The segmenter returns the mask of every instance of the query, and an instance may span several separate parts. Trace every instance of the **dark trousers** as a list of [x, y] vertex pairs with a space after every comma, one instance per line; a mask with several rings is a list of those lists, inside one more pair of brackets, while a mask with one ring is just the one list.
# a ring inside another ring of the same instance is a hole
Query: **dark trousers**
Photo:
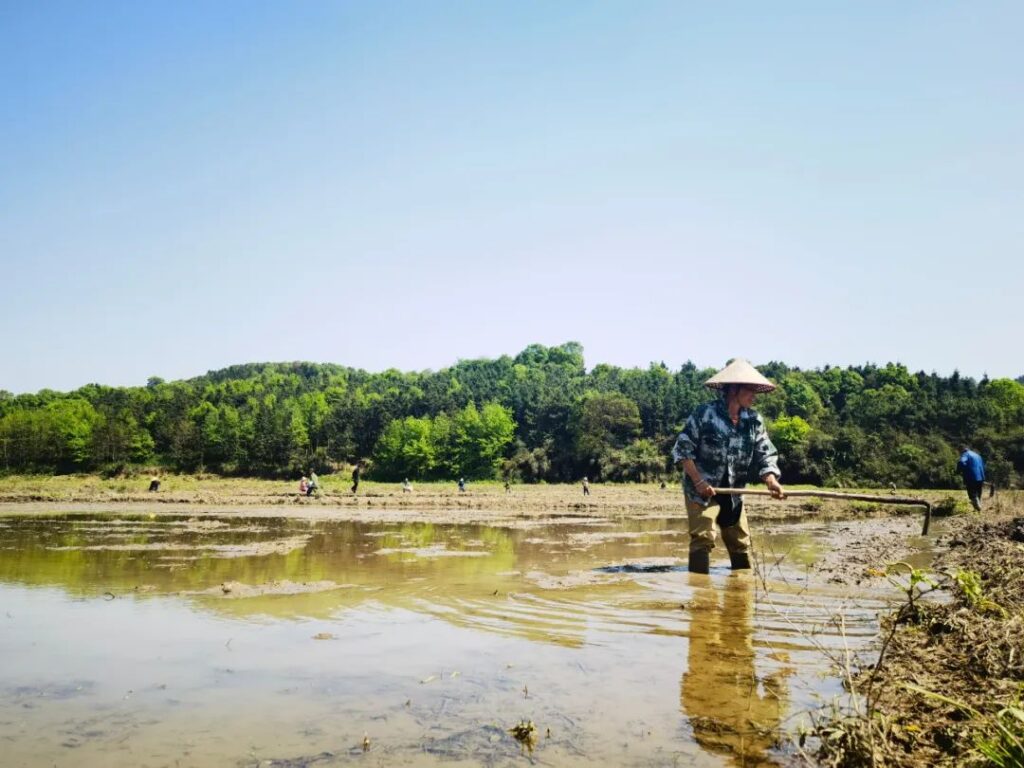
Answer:
[[973, 508], [977, 511], [981, 511], [981, 500], [984, 483], [981, 481], [965, 480], [968, 495]]

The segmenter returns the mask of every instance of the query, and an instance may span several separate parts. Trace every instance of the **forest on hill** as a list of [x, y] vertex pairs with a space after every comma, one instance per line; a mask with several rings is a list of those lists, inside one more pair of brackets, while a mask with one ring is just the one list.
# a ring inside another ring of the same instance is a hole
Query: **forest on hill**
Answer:
[[[571, 342], [557, 346], [531, 345], [514, 357], [466, 360], [439, 371], [373, 373], [332, 364], [272, 363], [236, 365], [188, 380], [167, 382], [155, 377], [142, 387], [111, 387], [94, 384], [66, 393], [47, 390], [16, 396], [0, 390], [0, 471], [21, 473], [120, 472], [133, 466], [161, 466], [173, 471], [271, 477], [330, 471], [361, 460], [376, 479], [508, 478], [525, 482], [577, 480], [648, 481], [672, 474], [668, 453], [693, 407], [716, 396], [702, 384], [715, 371], [686, 364], [675, 370], [653, 363], [645, 369], [597, 365], [587, 371], [581, 345]], [[758, 369], [780, 386], [756, 403], [780, 452], [784, 482], [850, 486], [949, 487], [957, 482], [954, 470], [958, 444], [965, 440], [985, 457], [991, 479], [1002, 487], [1017, 486], [1024, 475], [1024, 378], [992, 380], [911, 372], [897, 363], [802, 370], [774, 361]]]

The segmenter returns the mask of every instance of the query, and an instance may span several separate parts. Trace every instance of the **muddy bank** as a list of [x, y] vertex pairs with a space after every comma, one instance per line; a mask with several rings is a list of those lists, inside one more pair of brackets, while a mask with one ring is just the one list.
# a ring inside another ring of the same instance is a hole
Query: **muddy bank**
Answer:
[[1024, 765], [1024, 516], [1016, 505], [994, 518], [966, 517], [947, 520], [939, 543], [945, 547], [930, 570], [914, 570], [908, 565], [889, 569], [889, 578], [904, 590], [905, 598], [882, 622], [879, 646], [873, 653], [852, 663], [847, 687], [854, 693], [848, 707], [818, 718], [813, 730], [819, 741], [815, 756], [817, 763], [832, 766], [905, 766]]
[[[844, 518], [832, 520], [826, 535], [827, 544], [818, 558], [803, 567], [807, 576], [827, 583], [854, 587], [878, 582], [886, 578], [885, 564], [903, 561], [925, 565], [929, 564], [927, 555], [922, 556], [921, 549], [930, 550], [929, 542], [937, 542], [936, 536], [921, 537], [921, 520], [916, 516], [906, 515], [860, 519], [853, 513]], [[760, 526], [754, 523], [755, 541], [755, 556], [759, 566], [769, 575], [776, 574], [781, 567], [792, 565], [788, 560], [788, 553], [775, 551], [762, 545], [757, 539], [756, 533], [770, 534], [813, 527], [814, 523], [803, 524], [770, 521]]]

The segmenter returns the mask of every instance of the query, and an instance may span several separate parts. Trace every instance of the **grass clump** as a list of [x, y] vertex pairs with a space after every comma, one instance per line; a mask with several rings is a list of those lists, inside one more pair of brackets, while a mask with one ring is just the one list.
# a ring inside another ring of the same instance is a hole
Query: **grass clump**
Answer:
[[861, 501], [853, 501], [851, 504], [851, 508], [855, 511], [861, 513], [875, 513], [881, 508], [880, 504], [875, 502]]
[[966, 500], [960, 499], [950, 496], [945, 496], [933, 504], [932, 510], [933, 516], [940, 516], [963, 515], [970, 513], [973, 509]]

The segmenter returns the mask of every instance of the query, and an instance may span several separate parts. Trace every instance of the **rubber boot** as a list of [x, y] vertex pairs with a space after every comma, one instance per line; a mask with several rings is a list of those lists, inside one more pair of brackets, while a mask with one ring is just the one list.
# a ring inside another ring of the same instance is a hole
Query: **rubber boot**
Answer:
[[707, 550], [695, 550], [689, 552], [688, 570], [692, 573], [709, 574], [710, 554]]
[[733, 570], [747, 570], [751, 569], [749, 554], [745, 552], [741, 553], [730, 553], [731, 566]]

